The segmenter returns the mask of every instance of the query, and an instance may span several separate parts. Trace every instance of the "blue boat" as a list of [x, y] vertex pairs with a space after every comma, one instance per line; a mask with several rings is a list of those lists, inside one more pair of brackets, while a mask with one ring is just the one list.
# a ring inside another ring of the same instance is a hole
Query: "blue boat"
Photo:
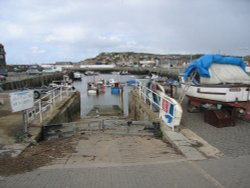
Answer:
[[127, 85], [138, 85], [140, 82], [137, 80], [129, 80], [125, 83], [127, 83]]
[[112, 87], [111, 90], [111, 94], [116, 95], [120, 94], [120, 88], [118, 87]]

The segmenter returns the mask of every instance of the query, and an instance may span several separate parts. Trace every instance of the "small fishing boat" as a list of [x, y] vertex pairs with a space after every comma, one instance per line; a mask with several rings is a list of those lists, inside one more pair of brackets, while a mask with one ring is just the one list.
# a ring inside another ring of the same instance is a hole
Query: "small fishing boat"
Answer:
[[236, 112], [240, 112], [243, 119], [250, 120], [250, 78], [247, 74], [245, 70], [246, 66], [241, 58], [231, 57], [227, 57], [216, 55], [206, 55], [191, 63], [186, 69], [184, 73], [180, 76], [181, 84], [183, 91], [189, 100], [189, 107], [197, 107], [208, 106], [211, 108], [231, 107], [232, 113]]
[[106, 82], [106, 86], [108, 87], [112, 87], [116, 84], [115, 83], [119, 82], [112, 78], [110, 79]]
[[122, 75], [129, 75], [129, 72], [127, 71], [120, 71], [119, 74]]
[[91, 71], [88, 71], [84, 72], [84, 75], [87, 76], [94, 76], [100, 74], [97, 72]]
[[119, 82], [115, 82], [113, 86], [111, 88], [111, 94], [116, 95], [117, 95], [123, 92], [123, 87]]
[[126, 81], [127, 85], [131, 86], [132, 84], [132, 86], [135, 85], [139, 85], [141, 83], [137, 80], [130, 80]]
[[103, 80], [99, 80], [92, 82], [88, 82], [87, 91], [88, 94], [91, 95], [96, 95], [101, 93], [105, 93], [105, 81]]
[[79, 72], [75, 72], [74, 71], [73, 76], [74, 81], [81, 81], [82, 77], [82, 74]]

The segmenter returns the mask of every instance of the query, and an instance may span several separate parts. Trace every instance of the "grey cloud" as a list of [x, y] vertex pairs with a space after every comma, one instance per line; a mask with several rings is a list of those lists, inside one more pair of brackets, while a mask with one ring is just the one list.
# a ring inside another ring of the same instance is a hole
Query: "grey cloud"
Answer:
[[[153, 1], [141, 0], [68, 0], [63, 1], [59, 0], [12, 0], [8, 1], [0, 1], [0, 26], [4, 26], [4, 29], [0, 31], [0, 41], [6, 45], [8, 53], [8, 60], [14, 64], [19, 55], [24, 60], [23, 53], [29, 54], [32, 47], [36, 47], [38, 52], [46, 52], [46, 54], [38, 53], [34, 56], [27, 57], [31, 61], [55, 61], [65, 59], [70, 59], [76, 61], [93, 56], [102, 51], [138, 51], [166, 53], [214, 53], [219, 51], [230, 55], [235, 55], [250, 54], [248, 50], [239, 50], [245, 47], [250, 47], [250, 27], [248, 23], [250, 19], [250, 13], [248, 8], [250, 4], [249, 0], [202, 0], [192, 0], [188, 1], [184, 0], [157, 0]], [[11, 33], [5, 25], [17, 26]]]

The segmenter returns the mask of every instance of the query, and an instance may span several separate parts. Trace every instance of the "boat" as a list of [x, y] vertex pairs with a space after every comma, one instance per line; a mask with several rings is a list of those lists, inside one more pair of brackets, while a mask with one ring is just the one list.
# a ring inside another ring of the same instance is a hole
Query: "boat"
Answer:
[[144, 75], [144, 79], [148, 79], [155, 80], [159, 79], [159, 76], [155, 73], [151, 73], [149, 74], [145, 76]]
[[126, 81], [127, 85], [131, 86], [135, 85], [139, 85], [141, 83], [137, 80], [130, 80]]
[[127, 71], [120, 71], [119, 74], [122, 75], [129, 75], [129, 72]]
[[74, 71], [73, 76], [74, 81], [81, 81], [82, 79], [82, 74], [79, 72], [75, 72]]
[[119, 82], [112, 78], [110, 79], [106, 82], [106, 86], [108, 87], [112, 87], [116, 84], [115, 83]]
[[154, 80], [159, 78], [160, 77], [156, 74], [152, 74], [150, 79]]
[[246, 65], [241, 58], [233, 57], [228, 57], [217, 55], [205, 55], [191, 63], [180, 77], [180, 81], [184, 94], [188, 97], [188, 101], [189, 109], [194, 108], [198, 108], [207, 107], [210, 109], [220, 109], [224, 107], [228, 108], [232, 113], [239, 112], [241, 117], [246, 120], [250, 120], [250, 78], [245, 69]]
[[118, 95], [123, 92], [123, 87], [120, 82], [115, 82], [113, 86], [111, 86], [111, 94], [114, 95]]
[[103, 93], [105, 93], [105, 81], [103, 80], [96, 80], [98, 81], [88, 82], [87, 87], [87, 93], [91, 95], [95, 95]]
[[91, 71], [88, 71], [84, 72], [84, 75], [87, 76], [94, 76], [100, 74], [97, 72]]

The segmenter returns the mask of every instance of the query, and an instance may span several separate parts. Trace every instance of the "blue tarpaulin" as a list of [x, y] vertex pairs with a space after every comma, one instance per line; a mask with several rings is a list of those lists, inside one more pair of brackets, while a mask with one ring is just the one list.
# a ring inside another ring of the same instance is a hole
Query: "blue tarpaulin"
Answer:
[[197, 70], [197, 71], [200, 76], [210, 78], [209, 70], [210, 66], [214, 63], [225, 64], [230, 64], [240, 66], [245, 72], [245, 68], [246, 66], [244, 62], [241, 58], [231, 57], [225, 57], [218, 55], [205, 55], [200, 58], [192, 62], [186, 69], [184, 73], [184, 79], [186, 80], [187, 78], [193, 70]]

